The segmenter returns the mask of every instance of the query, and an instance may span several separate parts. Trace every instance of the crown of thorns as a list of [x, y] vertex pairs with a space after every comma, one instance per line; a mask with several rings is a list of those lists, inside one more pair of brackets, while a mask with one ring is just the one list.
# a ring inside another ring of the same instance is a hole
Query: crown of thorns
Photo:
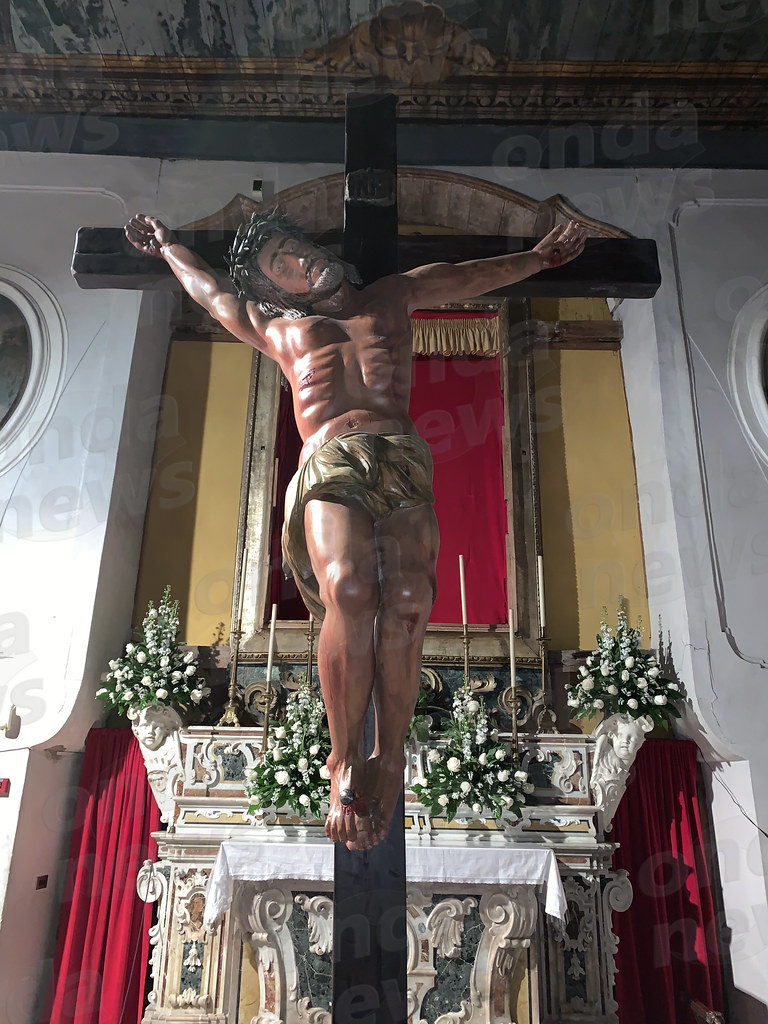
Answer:
[[246, 267], [254, 257], [275, 234], [281, 233], [305, 241], [306, 237], [297, 224], [292, 219], [281, 213], [277, 208], [268, 213], [252, 213], [250, 221], [244, 223], [239, 227], [226, 259], [231, 275], [234, 276], [235, 271]]

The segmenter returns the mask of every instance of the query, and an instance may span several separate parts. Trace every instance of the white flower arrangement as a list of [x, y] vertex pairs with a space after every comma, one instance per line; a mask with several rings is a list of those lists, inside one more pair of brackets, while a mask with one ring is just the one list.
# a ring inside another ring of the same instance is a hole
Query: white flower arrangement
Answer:
[[480, 817], [492, 816], [498, 818], [508, 811], [518, 812], [533, 789], [525, 772], [516, 770], [507, 747], [499, 742], [489, 727], [488, 717], [482, 697], [478, 699], [466, 684], [454, 695], [452, 715], [445, 732], [445, 741], [438, 740], [427, 752], [427, 773], [425, 778], [412, 781], [410, 788], [433, 815], [443, 815], [452, 821], [463, 805]]
[[192, 705], [198, 705], [211, 692], [204, 680], [196, 675], [198, 670], [193, 652], [185, 652], [183, 643], [178, 639], [179, 623], [178, 611], [179, 601], [171, 601], [170, 586], [166, 586], [157, 609], [150, 600], [142, 629], [136, 631], [136, 639], [125, 646], [125, 656], [109, 661], [109, 671], [102, 676], [102, 685], [95, 696], [123, 714], [130, 708], [140, 709], [154, 705], [179, 706], [185, 709]]
[[635, 628], [629, 626], [626, 614], [620, 606], [617, 613], [617, 624], [615, 634], [605, 621], [605, 608], [596, 647], [580, 668], [577, 683], [566, 685], [568, 706], [574, 709], [576, 717], [592, 717], [600, 710], [606, 718], [618, 713], [627, 714], [633, 718], [648, 716], [657, 724], [664, 722], [668, 716], [681, 717], [675, 704], [685, 696], [680, 684], [663, 676], [655, 655], [642, 653], [639, 648], [644, 634], [640, 620]]
[[330, 797], [330, 773], [325, 763], [331, 749], [330, 734], [323, 722], [325, 710], [322, 698], [311, 690], [305, 679], [300, 684], [298, 690], [287, 698], [284, 717], [270, 733], [268, 747], [255, 766], [247, 771], [245, 788], [250, 800], [249, 814], [254, 814], [270, 807], [287, 807], [302, 817], [319, 818], [327, 811]]

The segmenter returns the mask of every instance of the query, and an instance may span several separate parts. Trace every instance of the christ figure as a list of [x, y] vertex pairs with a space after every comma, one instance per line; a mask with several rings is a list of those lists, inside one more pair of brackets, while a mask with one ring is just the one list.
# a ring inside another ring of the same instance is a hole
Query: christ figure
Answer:
[[[325, 829], [328, 837], [353, 849], [369, 849], [384, 838], [401, 789], [405, 764], [404, 746], [419, 689], [423, 639], [435, 596], [438, 535], [431, 488], [432, 466], [428, 444], [418, 435], [409, 414], [412, 354], [411, 312], [476, 297], [574, 259], [584, 248], [585, 232], [576, 221], [554, 229], [530, 251], [455, 264], [437, 263], [385, 277], [360, 288], [356, 272], [330, 252], [310, 242], [292, 221], [276, 213], [255, 215], [238, 232], [228, 259], [234, 291], [196, 253], [179, 243], [173, 232], [153, 216], [135, 215], [126, 226], [126, 235], [137, 249], [165, 260], [186, 291], [233, 335], [276, 361], [290, 384], [297, 427], [303, 443], [298, 471], [289, 488], [283, 537], [283, 556], [309, 609], [322, 621], [316, 657], [332, 743], [330, 758], [331, 798]], [[371, 756], [364, 760], [360, 752], [365, 716], [372, 696], [376, 715], [376, 742]]]

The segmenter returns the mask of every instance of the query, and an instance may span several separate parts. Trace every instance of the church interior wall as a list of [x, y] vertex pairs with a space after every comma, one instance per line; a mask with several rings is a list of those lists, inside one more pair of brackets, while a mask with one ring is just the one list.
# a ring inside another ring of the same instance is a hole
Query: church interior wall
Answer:
[[205, 645], [228, 639], [230, 619], [252, 350], [246, 345], [180, 339], [171, 343], [163, 390], [164, 412], [160, 422], [152, 470], [153, 483], [148, 504], [133, 619], [136, 625], [140, 624], [150, 599], [157, 603], [167, 583], [180, 602], [181, 634], [190, 644]]
[[[614, 621], [618, 599], [623, 596], [628, 617], [633, 623], [640, 616], [648, 636], [649, 618], [632, 444], [619, 351], [548, 348], [536, 353], [536, 415], [546, 593], [548, 597], [548, 629], [554, 649], [592, 649], [605, 607], [609, 623]], [[531, 300], [532, 318], [567, 320], [610, 317], [604, 300]]]
[[[30, 641], [1, 662], [3, 685], [0, 719], [6, 717], [11, 693], [27, 694], [19, 739], [0, 738], [0, 751], [11, 754], [12, 787], [25, 806], [6, 800], [0, 812], [0, 881], [7, 872], [8, 888], [0, 928], [3, 943], [19, 928], [20, 913], [40, 949], [49, 947], [55, 918], [51, 906], [24, 900], [32, 873], [49, 875], [49, 897], [59, 883], [57, 860], [66, 822], [41, 845], [38, 833], [47, 825], [31, 793], [43, 785], [48, 799], [65, 798], [70, 782], [65, 771], [41, 750], [60, 743], [77, 752], [99, 711], [89, 699], [98, 679], [96, 663], [112, 656], [128, 635], [134, 584], [116, 568], [108, 580], [104, 566], [120, 566], [120, 558], [105, 545], [114, 509], [101, 519], [91, 506], [73, 520], [63, 501], [53, 507], [48, 529], [40, 517], [41, 502], [57, 487], [73, 489], [78, 501], [99, 485], [103, 509], [111, 506], [120, 443], [130, 447], [130, 435], [121, 431], [140, 313], [140, 299], [131, 292], [82, 292], [68, 276], [75, 227], [87, 223], [115, 225], [136, 209], [149, 209], [178, 225], [216, 211], [259, 176], [272, 191], [340, 169], [336, 166], [243, 164], [2, 153], [4, 235], [0, 245], [0, 263], [22, 269], [46, 284], [61, 308], [69, 342], [65, 389], [57, 411], [69, 433], [51, 427], [27, 462], [0, 476], [2, 499], [28, 500], [35, 511], [33, 535], [19, 537], [12, 512], [3, 521], [2, 578], [15, 580], [12, 607]], [[651, 623], [661, 616], [675, 666], [692, 695], [697, 712], [683, 727], [700, 742], [709, 764], [728, 763], [723, 778], [746, 809], [764, 829], [768, 824], [768, 794], [761, 782], [768, 773], [764, 736], [766, 701], [762, 663], [743, 659], [722, 631], [715, 577], [701, 553], [710, 550], [704, 502], [683, 499], [703, 494], [695, 429], [703, 416], [707, 439], [722, 436], [750, 472], [753, 487], [739, 508], [739, 528], [750, 544], [763, 530], [765, 481], [726, 402], [717, 400], [728, 383], [716, 376], [702, 406], [692, 401], [669, 230], [674, 213], [689, 200], [768, 199], [768, 173], [691, 170], [532, 170], [488, 167], [460, 169], [541, 199], [561, 191], [581, 210], [658, 243], [664, 284], [653, 302], [625, 302], [616, 313], [626, 325], [622, 359], [638, 489]], [[768, 978], [755, 966], [765, 958], [768, 918], [765, 877], [768, 849], [727, 793], [714, 784], [712, 808], [721, 862], [735, 986], [757, 1004], [768, 1005]], [[730, 220], [701, 226], [688, 266], [710, 253], [726, 282], [745, 276], [755, 292], [768, 272], [762, 257], [765, 207], [730, 210]], [[750, 606], [763, 558], [760, 547], [730, 573], [729, 594], [738, 613], [740, 645], [759, 654], [765, 630], [758, 609]], [[19, 979], [9, 1022], [25, 1021], [36, 992], [27, 946], [17, 945], [3, 966]], [[86, 420], [98, 408], [111, 408], [117, 425], [104, 449], [94, 451]], [[711, 342], [727, 349], [739, 302], [751, 296], [747, 285], [734, 294]], [[738, 834], [746, 868], [732, 871], [720, 844]], [[711, 280], [702, 273], [686, 308], [711, 306]], [[710, 466], [721, 496], [728, 493], [730, 463]], [[146, 335], [160, 340], [164, 322], [159, 311]], [[158, 393], [159, 379], [136, 382], [149, 398]], [[752, 240], [747, 272], [740, 265], [744, 239]], [[40, 857], [25, 864], [23, 855], [37, 844]], [[29, 747], [34, 747], [41, 771], [30, 769]], [[147, 448], [139, 446], [145, 467], [151, 465]]]

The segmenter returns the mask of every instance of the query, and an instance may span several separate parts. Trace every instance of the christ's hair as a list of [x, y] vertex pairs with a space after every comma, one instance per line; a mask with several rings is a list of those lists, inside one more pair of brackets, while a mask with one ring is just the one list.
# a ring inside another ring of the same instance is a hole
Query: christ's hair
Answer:
[[[310, 314], [310, 306], [299, 301], [295, 295], [279, 287], [262, 272], [257, 263], [258, 255], [273, 236], [279, 234], [308, 243], [334, 260], [340, 262], [336, 256], [307, 238], [295, 221], [275, 209], [268, 213], [253, 213], [249, 222], [243, 223], [238, 230], [232, 246], [227, 256], [230, 275], [239, 296], [256, 302], [267, 316], [297, 319]], [[359, 284], [360, 278], [355, 268], [343, 262], [345, 275], [352, 284]]]

